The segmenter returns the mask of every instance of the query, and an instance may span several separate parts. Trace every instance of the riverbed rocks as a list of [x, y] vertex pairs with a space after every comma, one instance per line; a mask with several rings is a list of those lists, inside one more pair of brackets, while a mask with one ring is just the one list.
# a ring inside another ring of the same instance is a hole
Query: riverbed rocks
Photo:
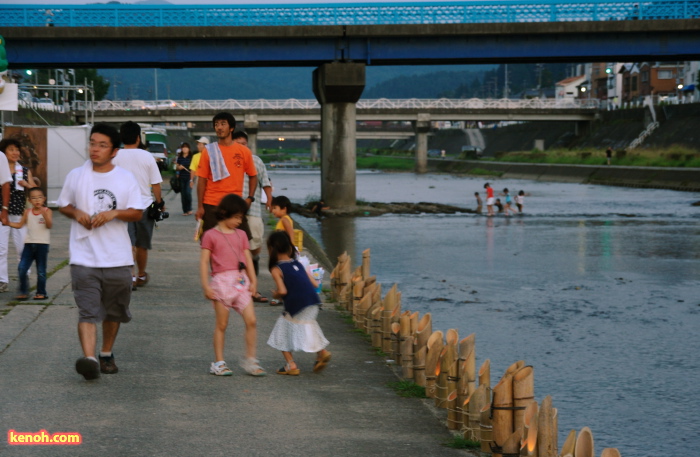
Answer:
[[[385, 214], [445, 214], [468, 213], [476, 213], [471, 209], [456, 206], [437, 203], [425, 202], [412, 203], [408, 202], [394, 202], [390, 203], [368, 202], [359, 202], [354, 208], [332, 208], [323, 210], [323, 217], [336, 217], [343, 216], [364, 217], [379, 216]], [[312, 202], [304, 205], [292, 204], [292, 211], [306, 217], [315, 217], [315, 215], [311, 210], [316, 202]]]

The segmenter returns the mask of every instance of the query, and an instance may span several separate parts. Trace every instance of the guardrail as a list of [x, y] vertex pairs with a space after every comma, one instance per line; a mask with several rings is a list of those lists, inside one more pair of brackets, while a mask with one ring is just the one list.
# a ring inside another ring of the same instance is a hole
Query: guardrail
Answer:
[[700, 17], [700, 0], [673, 0], [657, 1], [615, 0], [526, 1], [497, 0], [493, 1], [387, 3], [264, 5], [209, 5], [205, 6], [183, 5], [124, 5], [120, 4], [88, 5], [0, 5], [0, 27], [33, 27], [46, 26], [69, 27], [122, 27], [247, 26], [353, 25], [418, 24], [555, 22], [684, 19]]
[[[357, 110], [368, 109], [397, 110], [404, 109], [506, 109], [528, 109], [539, 110], [578, 109], [595, 110], [600, 108], [600, 101], [596, 99], [443, 99], [382, 99], [359, 100], [356, 105]], [[105, 100], [87, 104], [87, 109], [98, 111], [157, 111], [166, 110], [170, 111], [219, 110], [242, 111], [269, 110], [320, 110], [320, 104], [314, 99], [305, 99], [269, 100], [265, 99], [251, 100], [230, 100], [170, 100], [148, 101], [139, 100], [123, 101], [113, 101]], [[73, 111], [85, 111], [86, 101], [75, 101], [72, 106]]]

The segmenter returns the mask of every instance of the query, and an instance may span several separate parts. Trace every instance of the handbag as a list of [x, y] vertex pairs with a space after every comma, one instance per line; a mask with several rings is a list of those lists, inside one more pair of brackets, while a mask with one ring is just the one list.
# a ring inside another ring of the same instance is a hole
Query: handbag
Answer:
[[180, 193], [181, 189], [181, 184], [180, 180], [178, 176], [172, 176], [170, 179], [170, 185], [172, 190], [176, 193]]

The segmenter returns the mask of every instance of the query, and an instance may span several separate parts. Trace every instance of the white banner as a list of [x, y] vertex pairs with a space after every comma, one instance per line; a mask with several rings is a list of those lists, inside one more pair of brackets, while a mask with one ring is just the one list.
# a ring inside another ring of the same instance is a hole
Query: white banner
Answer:
[[0, 79], [0, 111], [18, 111], [18, 84], [10, 83], [5, 82], [4, 80]]

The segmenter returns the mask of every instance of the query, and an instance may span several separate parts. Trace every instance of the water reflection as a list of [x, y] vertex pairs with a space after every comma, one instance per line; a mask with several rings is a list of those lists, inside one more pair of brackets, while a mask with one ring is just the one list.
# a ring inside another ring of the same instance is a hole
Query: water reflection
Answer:
[[340, 217], [338, 218], [325, 218], [319, 222], [321, 228], [320, 233], [322, 244], [331, 262], [335, 263], [337, 259], [343, 252], [347, 252], [353, 257], [357, 251], [356, 246], [356, 222], [354, 217]]

